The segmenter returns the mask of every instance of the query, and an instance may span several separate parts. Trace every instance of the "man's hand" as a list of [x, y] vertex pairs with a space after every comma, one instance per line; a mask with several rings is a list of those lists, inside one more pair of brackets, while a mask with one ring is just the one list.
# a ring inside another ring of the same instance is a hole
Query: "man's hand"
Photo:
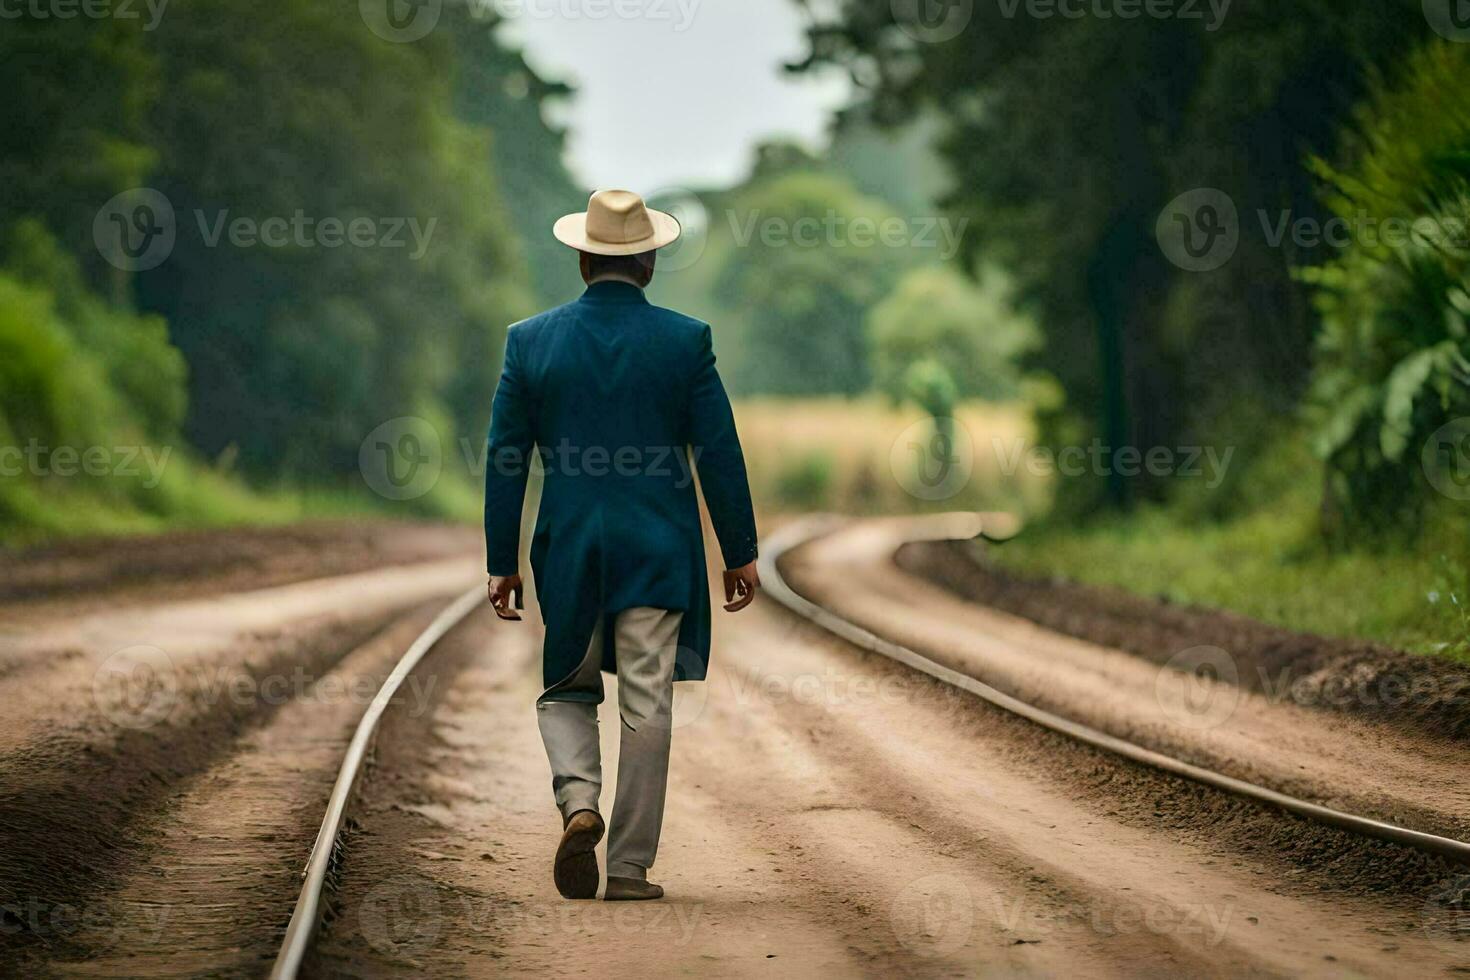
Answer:
[[519, 621], [523, 618], [516, 609], [513, 597], [523, 599], [523, 588], [521, 576], [517, 574], [508, 576], [489, 576], [487, 589], [489, 600], [499, 618], [510, 621]]
[[726, 602], [724, 609], [730, 612], [738, 612], [751, 604], [760, 585], [760, 581], [756, 561], [739, 568], [723, 571], [723, 580]]

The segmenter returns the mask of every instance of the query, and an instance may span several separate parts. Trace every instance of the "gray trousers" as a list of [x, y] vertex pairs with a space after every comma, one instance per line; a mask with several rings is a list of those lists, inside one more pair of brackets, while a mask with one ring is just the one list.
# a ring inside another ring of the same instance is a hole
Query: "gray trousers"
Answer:
[[[615, 639], [621, 733], [616, 792], [608, 836], [607, 874], [643, 879], [655, 860], [663, 816], [672, 725], [673, 680], [682, 612], [645, 607], [626, 610], [615, 616]], [[551, 767], [554, 796], [564, 819], [581, 809], [600, 812], [601, 768], [597, 707], [604, 697], [600, 665], [604, 627], [600, 619], [583, 662], [572, 675], [544, 693], [537, 703], [539, 727]], [[564, 700], [571, 693], [596, 700]]]

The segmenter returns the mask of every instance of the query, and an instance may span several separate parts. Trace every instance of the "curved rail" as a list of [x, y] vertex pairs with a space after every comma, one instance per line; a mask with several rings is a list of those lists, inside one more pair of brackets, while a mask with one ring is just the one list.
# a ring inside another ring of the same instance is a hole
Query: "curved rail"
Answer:
[[282, 945], [270, 975], [275, 980], [295, 980], [319, 920], [321, 901], [334, 848], [344, 820], [347, 806], [382, 716], [408, 675], [443, 636], [485, 600], [484, 585], [477, 585], [447, 606], [407, 649], [381, 687], [361, 719], [346, 752], [330, 797], [325, 815], [303, 874], [304, 883], [290, 919]]
[[[888, 657], [974, 695], [991, 704], [1054, 731], [1136, 762], [1279, 808], [1308, 819], [1470, 864], [1470, 843], [1418, 831], [1322, 806], [1179, 760], [1028, 704], [972, 677], [943, 666], [902, 645], [886, 640], [798, 595], [783, 578], [777, 564], [784, 553], [824, 535], [843, 522], [840, 518], [821, 516], [790, 525], [763, 544], [759, 570], [763, 584], [772, 597], [797, 614], [812, 621], [854, 645]], [[970, 522], [980, 534], [978, 522], [971, 514]]]

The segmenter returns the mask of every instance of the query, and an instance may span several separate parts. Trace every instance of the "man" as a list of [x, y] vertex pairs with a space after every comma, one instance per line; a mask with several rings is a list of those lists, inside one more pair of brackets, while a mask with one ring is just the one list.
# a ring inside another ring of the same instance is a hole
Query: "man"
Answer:
[[716, 370], [709, 325], [650, 304], [642, 292], [653, 277], [656, 250], [678, 240], [679, 223], [626, 190], [594, 193], [586, 212], [565, 216], [554, 225], [556, 238], [578, 251], [586, 291], [581, 298], [510, 328], [489, 437], [485, 516], [490, 601], [501, 618], [517, 619], [523, 600], [518, 558], [521, 514], [533, 444], [546, 471], [530, 562], [546, 629], [538, 720], [564, 825], [552, 875], [561, 896], [595, 898], [600, 877], [594, 849], [603, 835], [597, 705], [603, 701], [602, 671], [617, 672], [620, 720], [619, 770], [608, 847], [606, 900], [657, 899], [664, 893], [646, 877], [655, 860], [663, 813], [671, 732], [672, 681], [704, 679], [709, 655], [710, 611], [701, 526], [693, 475], [696, 470], [723, 556], [726, 609], [733, 612], [749, 606], [760, 584], [756, 569], [757, 537], [744, 462], [727, 395]]

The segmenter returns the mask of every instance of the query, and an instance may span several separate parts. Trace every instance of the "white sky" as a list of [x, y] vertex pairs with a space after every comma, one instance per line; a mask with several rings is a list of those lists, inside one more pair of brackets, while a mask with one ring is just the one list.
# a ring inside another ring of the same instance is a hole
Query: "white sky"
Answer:
[[497, 0], [496, 8], [510, 15], [505, 38], [524, 47], [526, 58], [541, 76], [569, 81], [578, 89], [574, 100], [557, 121], [569, 127], [569, 165], [574, 175], [590, 188], [624, 187], [648, 194], [669, 188], [733, 184], [748, 173], [753, 145], [773, 137], [795, 138], [815, 148], [822, 147], [830, 113], [846, 103], [850, 84], [841, 72], [792, 77], [781, 71], [782, 64], [805, 55], [804, 16], [793, 0]]

